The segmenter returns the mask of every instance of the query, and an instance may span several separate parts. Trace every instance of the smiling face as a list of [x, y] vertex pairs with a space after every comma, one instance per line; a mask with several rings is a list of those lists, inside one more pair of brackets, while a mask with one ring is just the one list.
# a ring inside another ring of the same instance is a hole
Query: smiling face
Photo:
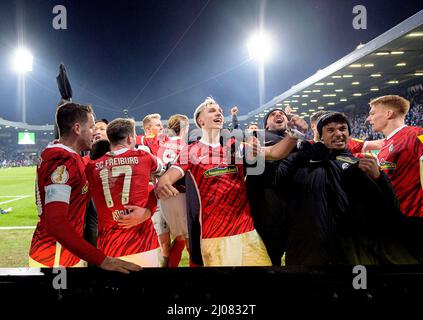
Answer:
[[197, 120], [198, 123], [202, 129], [222, 129], [223, 125], [223, 112], [219, 105], [215, 104], [209, 104], [204, 107], [204, 108], [199, 114]]
[[145, 129], [146, 135], [149, 135], [156, 136], [162, 133], [163, 129], [163, 126], [161, 120], [157, 118], [152, 118], [150, 121], [148, 128]]
[[286, 116], [283, 111], [278, 110], [274, 110], [274, 111], [270, 113], [267, 119], [266, 128], [267, 130], [274, 131], [281, 131], [286, 130], [286, 125], [287, 127], [288, 120]]
[[331, 149], [341, 150], [346, 149], [349, 137], [348, 125], [345, 123], [332, 122], [322, 127], [322, 135], [321, 139], [328, 148]]

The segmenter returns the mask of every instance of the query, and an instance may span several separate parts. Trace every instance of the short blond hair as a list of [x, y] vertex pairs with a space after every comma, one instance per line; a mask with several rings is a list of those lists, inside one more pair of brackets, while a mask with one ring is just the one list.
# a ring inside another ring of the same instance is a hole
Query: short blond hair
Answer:
[[370, 106], [379, 105], [387, 106], [392, 108], [400, 114], [405, 116], [408, 112], [410, 107], [410, 102], [406, 99], [400, 96], [396, 95], [384, 95], [386, 96], [381, 96], [371, 100], [369, 103]]
[[193, 115], [194, 121], [197, 127], [200, 128], [202, 128], [201, 127], [197, 121], [200, 114], [208, 105], [212, 105], [213, 104], [218, 105], [218, 103], [211, 97], [207, 97], [196, 109]]
[[146, 115], [142, 121], [142, 126], [144, 130], [147, 128], [147, 130], [152, 119], [156, 119], [161, 120], [161, 115], [157, 113], [153, 113], [155, 114], [150, 114]]
[[171, 116], [168, 121], [168, 129], [173, 130], [177, 136], [178, 135], [179, 135], [182, 127], [188, 125], [189, 121], [188, 117], [184, 115], [180, 114], [175, 114]]

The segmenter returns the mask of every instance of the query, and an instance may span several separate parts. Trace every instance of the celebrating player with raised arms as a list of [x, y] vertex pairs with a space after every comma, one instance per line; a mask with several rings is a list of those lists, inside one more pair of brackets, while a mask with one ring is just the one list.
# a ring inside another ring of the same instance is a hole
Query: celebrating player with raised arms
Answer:
[[[220, 143], [220, 131], [223, 125], [223, 115], [220, 107], [212, 98], [208, 98], [195, 110], [194, 121], [202, 130], [202, 138], [188, 146], [181, 154], [178, 160], [160, 179], [157, 187], [160, 198], [167, 198], [178, 194], [177, 189], [172, 186], [179, 179], [186, 174], [196, 188], [199, 201], [198, 219], [201, 226], [200, 235], [201, 256], [205, 266], [270, 266], [271, 262], [262, 241], [254, 227], [246, 194], [244, 167], [243, 161], [235, 161], [236, 154], [242, 157], [240, 150], [229, 152], [232, 148]], [[272, 147], [265, 149], [265, 156], [271, 158], [281, 158], [287, 155], [296, 144], [296, 139], [289, 137]]]

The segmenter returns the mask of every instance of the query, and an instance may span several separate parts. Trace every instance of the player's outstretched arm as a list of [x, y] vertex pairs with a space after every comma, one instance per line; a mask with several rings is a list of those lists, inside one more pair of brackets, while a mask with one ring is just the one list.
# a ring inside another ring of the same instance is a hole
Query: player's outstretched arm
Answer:
[[119, 226], [125, 228], [125, 229], [130, 228], [142, 223], [148, 219], [151, 218], [151, 211], [147, 208], [143, 208], [136, 206], [130, 205], [126, 205], [125, 208], [130, 211], [128, 215], [121, 215], [118, 221], [117, 222]]
[[158, 179], [157, 187], [156, 188], [158, 197], [161, 199], [166, 199], [170, 197], [175, 196], [179, 193], [177, 189], [173, 187], [173, 184], [180, 179], [183, 175], [181, 171], [174, 167], [171, 167], [163, 176]]
[[364, 152], [372, 150], [379, 150], [382, 148], [384, 141], [383, 139], [381, 139], [377, 140], [365, 141], [364, 149], [363, 152]]
[[108, 271], [115, 271], [123, 273], [128, 274], [132, 271], [139, 271], [143, 268], [135, 264], [119, 259], [111, 257], [106, 257], [100, 267], [101, 268]]
[[293, 116], [291, 120], [289, 121], [287, 131], [288, 133], [286, 137], [273, 146], [264, 147], [265, 157], [266, 160], [280, 160], [286, 158], [293, 149], [297, 145], [298, 139], [304, 139], [305, 135], [304, 135], [308, 128], [308, 126], [304, 119], [300, 118], [297, 116]]
[[269, 146], [264, 148], [265, 160], [280, 160], [286, 157], [294, 148], [297, 144], [298, 139], [294, 137], [288, 136], [287, 136], [276, 144], [272, 146]]

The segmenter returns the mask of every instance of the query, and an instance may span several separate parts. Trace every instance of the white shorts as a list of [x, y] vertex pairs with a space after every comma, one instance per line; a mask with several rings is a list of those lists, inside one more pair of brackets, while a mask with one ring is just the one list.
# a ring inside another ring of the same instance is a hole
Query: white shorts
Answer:
[[160, 265], [160, 248], [155, 249], [135, 254], [125, 256], [117, 257], [118, 258], [122, 260], [136, 264], [142, 267], [159, 267]]
[[167, 224], [168, 227], [173, 238], [178, 236], [182, 236], [188, 238], [187, 210], [186, 205], [186, 197], [185, 193], [179, 193], [178, 195], [169, 198], [165, 200], [159, 200], [161, 209], [162, 216]]
[[165, 233], [169, 233], [170, 231], [169, 227], [166, 222], [162, 214], [161, 209], [160, 201], [158, 201], [157, 206], [157, 208], [155, 212], [151, 218], [155, 230], [158, 236], [159, 236]]

